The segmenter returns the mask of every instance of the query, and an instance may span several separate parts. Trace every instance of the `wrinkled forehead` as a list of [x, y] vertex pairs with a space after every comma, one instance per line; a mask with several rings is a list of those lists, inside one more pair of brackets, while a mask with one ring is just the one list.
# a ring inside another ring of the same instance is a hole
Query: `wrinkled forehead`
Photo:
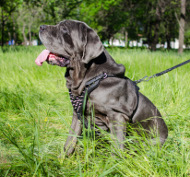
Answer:
[[71, 30], [76, 29], [78, 25], [77, 21], [72, 21], [74, 20], [70, 21], [72, 20], [63, 20], [65, 21], [61, 21], [58, 25], [58, 26], [67, 28]]
[[64, 27], [68, 29], [66, 30], [75, 31], [79, 31], [79, 27], [81, 26], [85, 27], [84, 26], [88, 28], [91, 28], [85, 23], [80, 21], [74, 20], [63, 20], [65, 21], [61, 21], [58, 25], [59, 26], [64, 28]]
[[65, 38], [69, 38], [72, 39], [72, 43], [78, 48], [81, 48], [82, 45], [81, 45], [85, 40], [86, 34], [87, 29], [90, 29], [90, 27], [83, 22], [75, 20], [63, 20], [65, 21], [61, 21], [58, 25], [59, 25], [60, 34], [63, 34], [65, 41], [68, 40]]
[[68, 20], [65, 20], [58, 23], [59, 26], [69, 26], [67, 27], [71, 26], [71, 24], [72, 22]]

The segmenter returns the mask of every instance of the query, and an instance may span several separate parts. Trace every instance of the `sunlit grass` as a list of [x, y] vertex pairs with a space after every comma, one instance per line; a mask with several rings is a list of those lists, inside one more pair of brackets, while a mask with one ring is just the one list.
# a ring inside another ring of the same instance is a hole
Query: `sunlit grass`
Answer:
[[[133, 143], [141, 137], [136, 136], [129, 136], [126, 140], [126, 150], [122, 151], [112, 146], [113, 142], [106, 133], [99, 139], [89, 138], [88, 133], [84, 136], [80, 138], [75, 153], [69, 157], [65, 157], [63, 150], [63, 146], [66, 140], [71, 122], [72, 116], [72, 107], [70, 103], [64, 77], [65, 69], [44, 63], [42, 67], [35, 65], [34, 61], [37, 56], [44, 48], [42, 47], [34, 47], [11, 49], [4, 53], [0, 51], [0, 154], [0, 174], [3, 176], [111, 176], [138, 176], [190, 176], [190, 159], [189, 155], [190, 143], [190, 133], [189, 129], [190, 125], [190, 63], [162, 76], [139, 84], [140, 91], [148, 97], [159, 109], [169, 129], [169, 136], [162, 149], [148, 145], [145, 148], [142, 143]], [[175, 51], [169, 52], [160, 51], [153, 53], [146, 50], [138, 50], [108, 49], [110, 53], [117, 62], [125, 65], [126, 69], [126, 76], [133, 80], [137, 80], [147, 75], [149, 76], [169, 68], [190, 58], [190, 52], [186, 52], [180, 56]], [[113, 156], [113, 152], [117, 154]]]

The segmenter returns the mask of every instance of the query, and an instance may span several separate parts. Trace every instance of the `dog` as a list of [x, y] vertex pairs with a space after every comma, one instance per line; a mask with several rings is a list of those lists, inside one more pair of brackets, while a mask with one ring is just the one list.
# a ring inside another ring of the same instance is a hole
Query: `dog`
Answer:
[[[40, 26], [39, 37], [47, 50], [43, 51], [36, 60], [36, 64], [41, 65], [45, 61], [52, 65], [56, 65], [67, 68], [65, 75], [67, 88], [69, 89], [72, 96], [77, 97], [82, 94], [88, 81], [101, 75], [106, 73], [108, 77], [102, 78], [97, 87], [88, 95], [88, 99], [86, 103], [86, 107], [84, 112], [85, 120], [90, 120], [91, 110], [93, 104], [95, 124], [101, 129], [111, 133], [112, 137], [120, 149], [125, 149], [124, 141], [127, 133], [126, 130], [127, 123], [136, 124], [140, 124], [148, 135], [153, 132], [159, 140], [160, 145], [162, 146], [167, 138], [168, 134], [168, 129], [160, 113], [154, 104], [149, 99], [139, 92], [137, 86], [128, 78], [124, 76], [125, 72], [125, 67], [121, 64], [117, 64], [104, 47], [95, 31], [83, 22], [74, 20], [65, 20], [56, 25], [44, 25]], [[69, 155], [73, 153], [75, 149], [77, 141], [77, 137], [82, 134], [83, 123], [78, 118], [77, 112], [74, 109], [71, 127], [69, 134], [64, 147], [66, 154]], [[151, 141], [155, 143], [155, 137], [151, 136]]]

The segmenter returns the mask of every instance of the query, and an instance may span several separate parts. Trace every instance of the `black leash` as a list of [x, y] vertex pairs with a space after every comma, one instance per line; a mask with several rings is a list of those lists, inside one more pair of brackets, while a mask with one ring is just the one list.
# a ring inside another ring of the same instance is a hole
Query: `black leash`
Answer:
[[186, 61], [177, 65], [172, 67], [168, 69], [158, 73], [151, 76], [150, 77], [146, 76], [141, 79], [134, 81], [133, 82], [137, 84], [143, 81], [148, 81], [153, 78], [156, 77], [158, 77], [175, 69], [190, 62], [190, 59]]

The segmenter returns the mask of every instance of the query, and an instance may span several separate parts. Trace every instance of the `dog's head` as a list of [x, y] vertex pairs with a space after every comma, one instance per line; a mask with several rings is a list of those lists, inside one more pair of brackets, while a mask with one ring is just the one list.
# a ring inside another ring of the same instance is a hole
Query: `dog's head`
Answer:
[[48, 51], [49, 51], [59, 57], [53, 57], [48, 59], [49, 64], [56, 64], [60, 66], [64, 66], [66, 65], [60, 63], [62, 63], [66, 61], [63, 59], [72, 60], [80, 60], [81, 62], [86, 64], [93, 59], [99, 56], [103, 51], [103, 46], [96, 32], [83, 22], [72, 20], [65, 20], [56, 25], [44, 25], [40, 26], [40, 29], [39, 36], [42, 42]]

